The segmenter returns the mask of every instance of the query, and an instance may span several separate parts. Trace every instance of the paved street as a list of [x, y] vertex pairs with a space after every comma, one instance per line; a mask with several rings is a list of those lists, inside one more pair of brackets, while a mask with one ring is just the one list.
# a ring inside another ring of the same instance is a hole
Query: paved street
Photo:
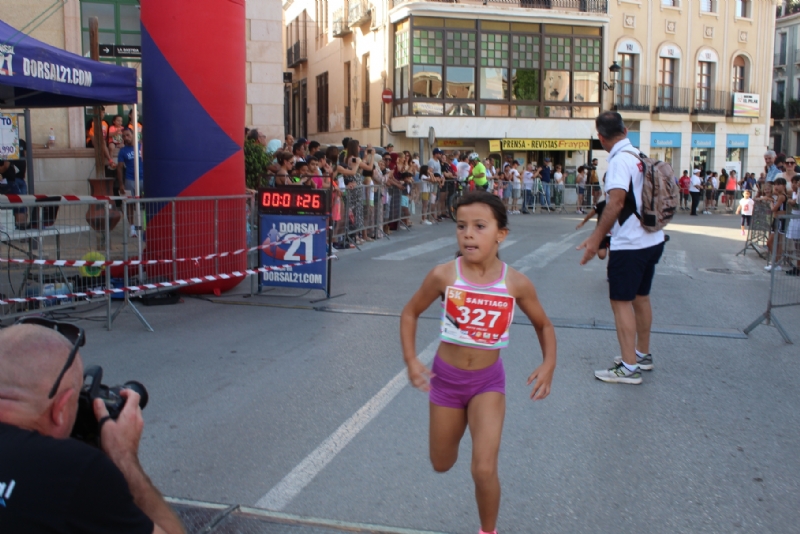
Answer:
[[[503, 495], [498, 528], [501, 533], [654, 532], [794, 532], [800, 518], [800, 461], [795, 447], [800, 440], [800, 366], [796, 346], [786, 345], [773, 327], [759, 326], [748, 339], [740, 333], [766, 306], [769, 284], [763, 261], [751, 253], [736, 257], [743, 244], [736, 216], [690, 217], [681, 213], [668, 229], [671, 239], [653, 285], [654, 337], [655, 368], [639, 387], [606, 384], [594, 379], [593, 370], [608, 366], [618, 350], [602, 260], [581, 267], [575, 248], [595, 225], [593, 221], [577, 233], [578, 214], [513, 215], [508, 243], [501, 251], [502, 259], [532, 278], [546, 311], [558, 327], [558, 365], [550, 398], [532, 404], [524, 381], [541, 359], [534, 331], [520, 313], [512, 330], [512, 345], [502, 353], [507, 373], [507, 413], [499, 464]], [[249, 298], [249, 283], [217, 299], [185, 298], [181, 305], [140, 308], [157, 331], [148, 334], [131, 313], [123, 313], [108, 333], [102, 321], [81, 323], [88, 328], [83, 360], [104, 366], [106, 381], [115, 384], [132, 378], [145, 383], [151, 394], [141, 452], [142, 464], [165, 495], [190, 500], [268, 508], [293, 515], [451, 533], [475, 533], [478, 522], [469, 467], [470, 441], [464, 438], [459, 462], [447, 475], [433, 473], [427, 457], [428, 405], [425, 395], [405, 385], [398, 332], [398, 312], [430, 269], [456, 253], [454, 223], [420, 227], [415, 216], [413, 229], [340, 255], [333, 271], [334, 300], [310, 304], [319, 294], [280, 289]], [[432, 358], [438, 332], [436, 302], [420, 322], [416, 348], [423, 358]], [[800, 309], [777, 310], [778, 317], [800, 343]]]

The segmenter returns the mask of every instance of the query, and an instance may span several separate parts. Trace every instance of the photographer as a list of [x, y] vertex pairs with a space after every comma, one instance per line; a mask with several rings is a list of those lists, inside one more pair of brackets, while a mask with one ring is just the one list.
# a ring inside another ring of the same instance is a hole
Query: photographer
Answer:
[[122, 396], [127, 400], [117, 420], [109, 419], [105, 404], [97, 398], [93, 407], [99, 423], [102, 451], [69, 437], [78, 414], [78, 402], [83, 383], [83, 365], [77, 350], [84, 342], [84, 331], [72, 324], [33, 318], [0, 331], [0, 478], [0, 532], [139, 533], [184, 533], [180, 522], [141, 468], [138, 458], [138, 447], [143, 427], [138, 393], [123, 389]]

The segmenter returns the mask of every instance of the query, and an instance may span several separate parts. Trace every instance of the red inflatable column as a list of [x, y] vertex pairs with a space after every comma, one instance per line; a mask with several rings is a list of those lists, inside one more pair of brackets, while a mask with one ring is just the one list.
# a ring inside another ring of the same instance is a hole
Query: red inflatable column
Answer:
[[[145, 197], [209, 197], [202, 201], [178, 202], [174, 215], [170, 203], [163, 204], [147, 222], [145, 259], [167, 259], [173, 256], [173, 214], [176, 220], [177, 258], [187, 258], [240, 250], [246, 246], [245, 200], [214, 200], [226, 195], [242, 195], [244, 191], [244, 159], [242, 150], [245, 100], [245, 0], [141, 0], [142, 42]], [[219, 273], [229, 273], [246, 269], [246, 254], [206, 261], [178, 263], [178, 278], [183, 279]], [[197, 293], [228, 290], [240, 282], [241, 277], [189, 287], [187, 291]], [[161, 278], [172, 275], [172, 267], [149, 266], [147, 275]]]

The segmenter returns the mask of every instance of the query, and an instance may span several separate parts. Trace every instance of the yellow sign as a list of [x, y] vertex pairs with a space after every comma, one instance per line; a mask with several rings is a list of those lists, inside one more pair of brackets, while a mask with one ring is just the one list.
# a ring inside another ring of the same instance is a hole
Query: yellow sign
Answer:
[[489, 141], [491, 151], [537, 150], [566, 151], [588, 151], [590, 148], [590, 141], [583, 139], [504, 139], [497, 141]]
[[440, 139], [436, 141], [439, 148], [458, 148], [466, 146], [464, 140], [456, 139]]
[[19, 130], [17, 116], [16, 114], [0, 114], [0, 159], [7, 160], [15, 160], [19, 159]]

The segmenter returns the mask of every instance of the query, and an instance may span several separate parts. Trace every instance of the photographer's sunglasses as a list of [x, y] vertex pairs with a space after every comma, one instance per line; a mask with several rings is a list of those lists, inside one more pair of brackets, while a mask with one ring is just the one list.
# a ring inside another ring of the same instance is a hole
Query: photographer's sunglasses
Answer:
[[55, 321], [39, 317], [26, 317], [17, 321], [15, 324], [30, 324], [37, 325], [54, 330], [62, 335], [73, 344], [71, 351], [65, 364], [58, 376], [48, 395], [48, 399], [52, 399], [57, 392], [64, 375], [72, 365], [76, 357], [79, 348], [85, 345], [85, 331], [76, 325], [69, 323]]

